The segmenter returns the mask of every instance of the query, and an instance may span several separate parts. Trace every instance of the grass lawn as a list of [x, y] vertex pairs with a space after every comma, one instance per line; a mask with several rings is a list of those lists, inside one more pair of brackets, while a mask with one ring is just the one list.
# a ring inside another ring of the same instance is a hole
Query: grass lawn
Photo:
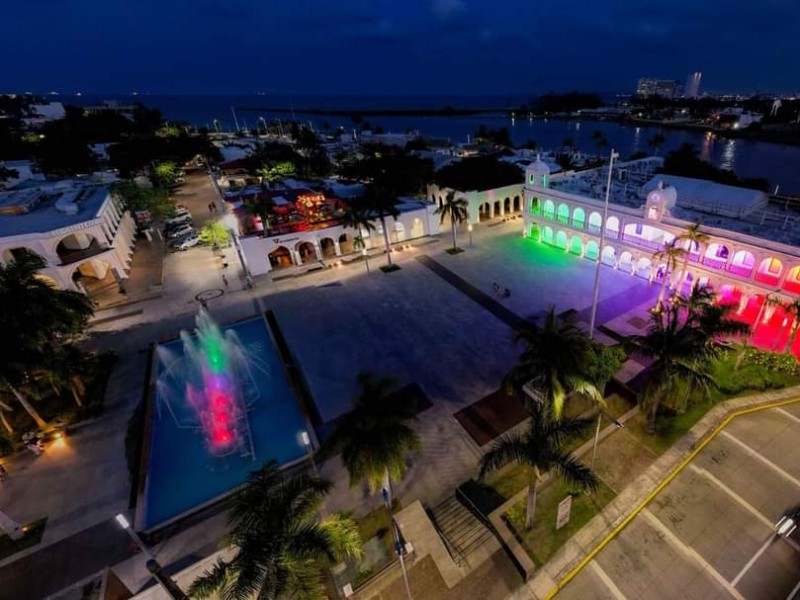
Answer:
[[36, 545], [40, 542], [44, 532], [47, 519], [46, 517], [27, 525], [25, 534], [20, 540], [12, 540], [9, 536], [5, 535], [0, 536], [0, 560], [4, 559], [16, 553], [28, 548]]
[[536, 514], [533, 528], [529, 530], [524, 529], [525, 513], [525, 498], [506, 513], [506, 517], [528, 553], [537, 566], [545, 564], [561, 546], [614, 498], [615, 494], [608, 486], [601, 482], [599, 488], [591, 494], [577, 493], [573, 498], [570, 521], [560, 529], [556, 530], [556, 519], [558, 504], [571, 492], [571, 488], [561, 480], [556, 480], [538, 491]]
[[656, 422], [657, 434], [651, 434], [646, 431], [646, 418], [641, 414], [627, 423], [630, 433], [637, 436], [642, 443], [658, 455], [662, 454], [695, 425], [715, 404], [733, 398], [756, 394], [769, 389], [778, 389], [800, 384], [800, 375], [770, 370], [761, 365], [753, 363], [745, 363], [736, 368], [737, 352], [729, 351], [714, 365], [713, 376], [719, 386], [711, 391], [707, 400], [698, 402], [688, 407], [685, 412], [671, 415], [659, 415]]

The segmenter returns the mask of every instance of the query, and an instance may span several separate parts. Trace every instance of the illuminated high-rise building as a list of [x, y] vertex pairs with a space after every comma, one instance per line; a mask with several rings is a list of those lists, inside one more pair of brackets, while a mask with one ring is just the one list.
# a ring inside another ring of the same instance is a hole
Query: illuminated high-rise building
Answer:
[[684, 96], [688, 98], [694, 98], [698, 96], [702, 77], [702, 72], [695, 72], [688, 76], [684, 92]]

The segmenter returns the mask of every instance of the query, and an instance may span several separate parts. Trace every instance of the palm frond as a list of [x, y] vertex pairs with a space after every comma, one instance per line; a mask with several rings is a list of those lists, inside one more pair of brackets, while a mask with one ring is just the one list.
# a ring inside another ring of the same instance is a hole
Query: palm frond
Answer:
[[500, 468], [512, 461], [522, 464], [530, 464], [530, 460], [525, 439], [519, 434], [513, 433], [502, 436], [493, 442], [491, 449], [483, 456], [480, 462], [479, 478], [484, 478], [487, 473]]

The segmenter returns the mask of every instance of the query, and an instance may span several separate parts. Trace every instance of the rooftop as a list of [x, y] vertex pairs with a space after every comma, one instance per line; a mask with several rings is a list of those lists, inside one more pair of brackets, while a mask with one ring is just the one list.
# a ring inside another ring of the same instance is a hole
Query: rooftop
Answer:
[[[711, 198], [727, 198], [730, 189], [731, 203], [746, 202], [748, 198], [755, 199], [760, 192], [727, 186], [706, 181], [665, 175], [657, 175], [656, 170], [662, 165], [662, 159], [654, 157], [633, 161], [616, 163], [611, 186], [610, 203], [639, 210], [645, 203], [648, 183], [662, 181], [674, 183], [678, 196], [677, 205], [670, 211], [673, 217], [691, 222], [699, 222], [705, 225], [800, 247], [800, 215], [795, 211], [763, 202], [753, 210], [736, 217], [719, 210], [719, 203], [705, 206], [694, 201], [695, 195], [704, 190], [709, 193]], [[561, 192], [603, 201], [608, 171], [607, 166], [574, 173], [555, 174], [551, 179], [550, 188]]]
[[107, 187], [100, 185], [45, 187], [29, 188], [7, 192], [0, 192], [0, 237], [6, 237], [36, 233], [45, 233], [91, 220], [97, 217], [99, 211], [109, 194]]

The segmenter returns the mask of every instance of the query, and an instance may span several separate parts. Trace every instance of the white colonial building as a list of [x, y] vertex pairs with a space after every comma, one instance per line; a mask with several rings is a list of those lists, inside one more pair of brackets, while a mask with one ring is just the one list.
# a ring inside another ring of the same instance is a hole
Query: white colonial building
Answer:
[[0, 193], [0, 259], [7, 264], [25, 250], [37, 253], [45, 259], [47, 266], [39, 275], [57, 288], [86, 292], [94, 287], [104, 285], [117, 285], [127, 278], [135, 239], [135, 223], [128, 213], [124, 211], [106, 186], [72, 181], [61, 181]]
[[[361, 232], [339, 225], [272, 236], [252, 235], [241, 237], [239, 243], [250, 274], [257, 276], [282, 268], [334, 261], [338, 258], [356, 252], [354, 240], [359, 237], [363, 238], [366, 249], [384, 248], [384, 233], [380, 219], [374, 218], [372, 222], [374, 230]], [[400, 214], [397, 218], [386, 217], [389, 241], [393, 247], [402, 246], [405, 242], [426, 236], [439, 234], [440, 228], [439, 216], [434, 214], [437, 206], [430, 202], [406, 198], [396, 206]]]

